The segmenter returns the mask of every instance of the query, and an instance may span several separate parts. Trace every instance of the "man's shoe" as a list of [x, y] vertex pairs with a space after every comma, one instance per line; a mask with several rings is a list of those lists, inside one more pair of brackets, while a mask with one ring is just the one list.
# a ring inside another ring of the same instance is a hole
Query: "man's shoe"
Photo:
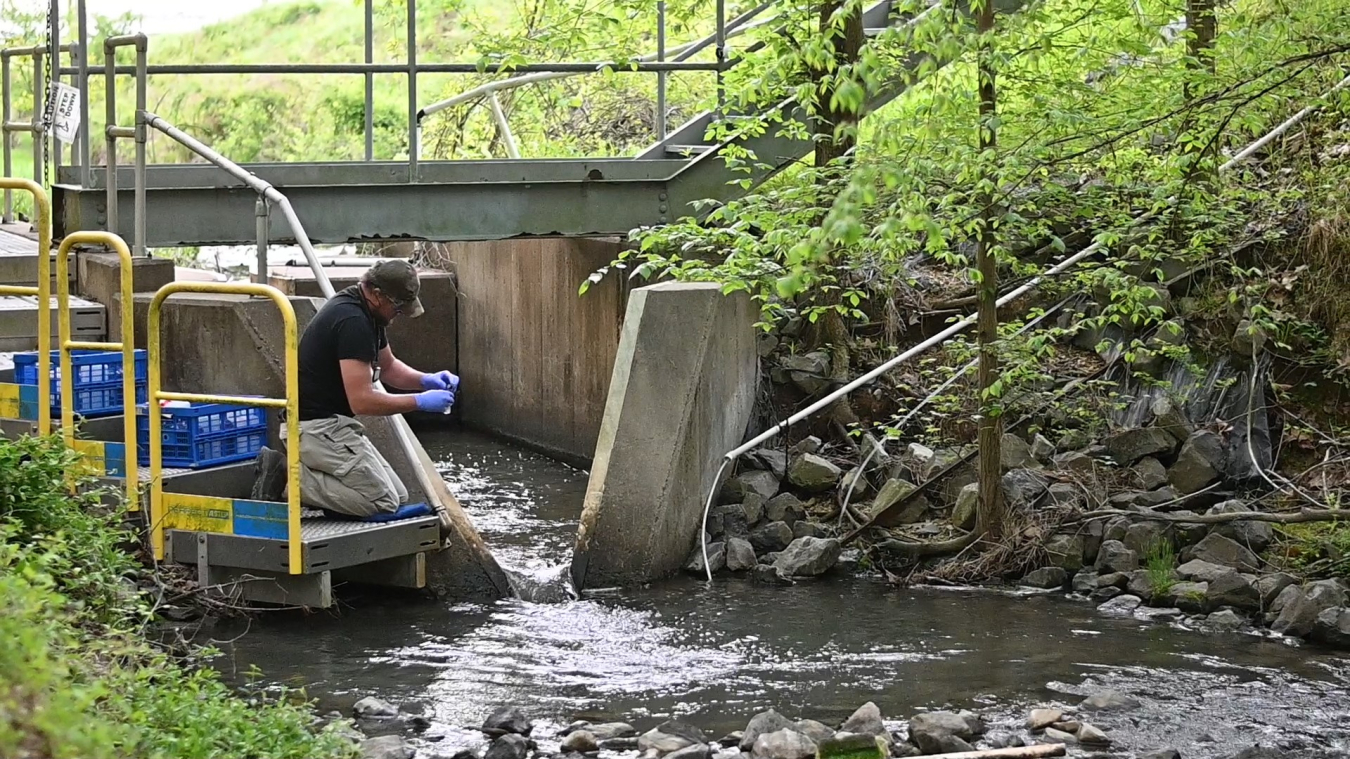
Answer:
[[255, 462], [255, 479], [251, 495], [252, 500], [269, 501], [280, 501], [285, 491], [287, 462], [285, 456], [278, 451], [263, 446]]

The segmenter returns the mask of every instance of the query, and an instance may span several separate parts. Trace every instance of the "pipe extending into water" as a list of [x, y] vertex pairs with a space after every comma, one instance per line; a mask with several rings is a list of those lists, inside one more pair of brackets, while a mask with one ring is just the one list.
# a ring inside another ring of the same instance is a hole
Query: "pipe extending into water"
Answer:
[[[742, 445], [724, 454], [724, 461], [712, 483], [703, 518], [704, 529], [700, 536], [708, 581], [712, 579], [711, 567], [707, 565], [706, 542], [706, 523], [714, 495], [728, 466], [742, 455], [756, 448], [796, 424], [830, 406], [840, 398], [925, 351], [944, 342], [976, 322], [978, 314], [970, 314], [932, 337], [914, 346], [849, 383], [841, 387]], [[995, 307], [1002, 307], [1038, 287], [1047, 278], [1064, 272], [1105, 247], [1097, 241], [996, 300]], [[1320, 103], [1303, 109], [1245, 148], [1218, 168], [1220, 173], [1225, 172], [1247, 160], [1260, 149], [1320, 108]], [[1322, 100], [1350, 85], [1350, 75], [1318, 98]], [[1157, 212], [1150, 211], [1133, 219], [1130, 226], [1137, 226], [1155, 217]]]

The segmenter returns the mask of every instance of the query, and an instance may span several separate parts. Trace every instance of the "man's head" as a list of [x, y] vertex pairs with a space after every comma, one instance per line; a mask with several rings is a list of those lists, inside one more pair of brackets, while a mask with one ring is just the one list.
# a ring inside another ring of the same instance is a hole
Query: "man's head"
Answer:
[[374, 312], [384, 324], [389, 324], [396, 316], [405, 315], [413, 319], [425, 312], [419, 298], [420, 282], [415, 268], [410, 262], [400, 259], [391, 259], [379, 262], [362, 274], [361, 283]]

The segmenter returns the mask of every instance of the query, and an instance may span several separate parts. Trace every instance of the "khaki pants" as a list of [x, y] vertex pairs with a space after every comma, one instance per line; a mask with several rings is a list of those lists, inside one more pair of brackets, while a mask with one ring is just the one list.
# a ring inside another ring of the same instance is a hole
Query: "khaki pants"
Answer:
[[[352, 417], [338, 416], [300, 422], [301, 498], [303, 504], [357, 517], [365, 517], [394, 511], [407, 500], [408, 494], [401, 480], [365, 434], [363, 425]], [[286, 429], [284, 422], [280, 433], [284, 440]]]

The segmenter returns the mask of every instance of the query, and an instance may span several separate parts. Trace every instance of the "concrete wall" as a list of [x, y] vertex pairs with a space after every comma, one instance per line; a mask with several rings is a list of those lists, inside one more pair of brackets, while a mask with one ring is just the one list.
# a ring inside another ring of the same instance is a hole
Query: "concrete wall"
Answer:
[[654, 580], [676, 571], [683, 564], [699, 535], [703, 504], [723, 454], [741, 442], [754, 405], [758, 366], [753, 326], [758, 312], [744, 292], [723, 297], [717, 284], [667, 283], [635, 290], [629, 302], [588, 487], [572, 567], [573, 580], [578, 589], [630, 585]]
[[[453, 274], [444, 271], [422, 270], [419, 275], [422, 285], [421, 298], [426, 312], [417, 319], [398, 318], [388, 330], [391, 347], [397, 357], [414, 367], [429, 372], [448, 370], [458, 373], [457, 316], [457, 292]], [[311, 271], [306, 267], [270, 267], [269, 284], [288, 295], [319, 297], [323, 296]], [[328, 271], [331, 285], [338, 291], [355, 284], [367, 267], [341, 266]]]
[[571, 463], [586, 466], [595, 451], [629, 289], [623, 276], [609, 277], [580, 297], [577, 289], [594, 271], [613, 262], [625, 245], [614, 239], [530, 238], [485, 242], [453, 243], [436, 246], [432, 261], [455, 269], [459, 286], [459, 373], [464, 380], [457, 408], [464, 423], [527, 444]]
[[[107, 309], [107, 329], [109, 341], [121, 341], [121, 300], [120, 295], [121, 263], [117, 254], [81, 251], [76, 254], [75, 267], [77, 271], [77, 292], [82, 296], [104, 305]], [[133, 260], [132, 277], [133, 293], [153, 293], [166, 284], [175, 280], [175, 266], [172, 260], [136, 256]], [[146, 325], [143, 316], [135, 321], [135, 347], [144, 348], [147, 343]]]

